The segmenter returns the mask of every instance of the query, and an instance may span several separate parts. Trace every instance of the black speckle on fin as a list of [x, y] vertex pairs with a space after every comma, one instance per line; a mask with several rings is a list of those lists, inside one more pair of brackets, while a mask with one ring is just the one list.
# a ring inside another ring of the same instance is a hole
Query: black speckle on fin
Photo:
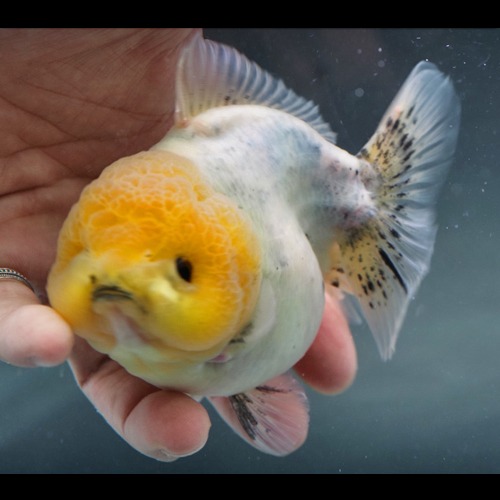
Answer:
[[229, 400], [239, 422], [250, 439], [255, 440], [256, 438], [256, 427], [258, 422], [253, 413], [251, 408], [252, 400], [244, 393], [229, 396]]
[[[392, 261], [385, 251], [379, 247], [379, 253], [383, 261], [386, 265], [392, 272], [394, 277], [400, 284], [407, 295], [408, 293], [408, 288], [401, 275]], [[370, 289], [373, 290], [372, 286]]]

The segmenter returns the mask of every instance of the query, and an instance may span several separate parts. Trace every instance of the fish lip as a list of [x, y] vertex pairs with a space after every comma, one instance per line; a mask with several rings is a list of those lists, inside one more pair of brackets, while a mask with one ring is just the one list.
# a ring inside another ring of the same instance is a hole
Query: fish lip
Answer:
[[100, 285], [95, 288], [92, 292], [92, 301], [102, 301], [100, 300], [110, 301], [133, 300], [133, 295], [128, 291], [115, 285]]

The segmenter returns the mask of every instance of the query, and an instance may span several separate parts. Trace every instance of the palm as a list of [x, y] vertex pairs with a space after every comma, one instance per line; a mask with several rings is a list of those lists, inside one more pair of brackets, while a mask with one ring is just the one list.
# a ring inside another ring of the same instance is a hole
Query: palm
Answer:
[[49, 267], [54, 258], [57, 234], [70, 207], [76, 200], [82, 188], [115, 159], [148, 148], [162, 137], [170, 126], [174, 107], [172, 71], [179, 45], [190, 33], [186, 30], [136, 30], [37, 30], [21, 33], [17, 30], [8, 30], [0, 34], [0, 50], [3, 55], [2, 67], [10, 69], [0, 74], [0, 116], [4, 116], [0, 154], [3, 181], [0, 190], [0, 222], [3, 230], [0, 236], [0, 262], [5, 262], [29, 276], [39, 290], [43, 290]]

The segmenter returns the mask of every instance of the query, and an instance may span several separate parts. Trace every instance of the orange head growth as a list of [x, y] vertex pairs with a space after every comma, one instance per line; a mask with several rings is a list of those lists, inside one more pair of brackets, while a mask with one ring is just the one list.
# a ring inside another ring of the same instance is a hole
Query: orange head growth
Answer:
[[225, 196], [214, 191], [204, 180], [195, 165], [183, 157], [164, 151], [149, 151], [119, 160], [104, 170], [101, 176], [85, 188], [78, 203], [73, 207], [60, 233], [57, 259], [48, 279], [48, 292], [51, 303], [73, 327], [76, 332], [105, 352], [128, 336], [119, 334], [120, 328], [133, 331], [139, 340], [170, 352], [188, 351], [192, 353], [220, 349], [249, 321], [259, 292], [261, 275], [260, 266], [260, 248], [251, 223], [237, 205]]

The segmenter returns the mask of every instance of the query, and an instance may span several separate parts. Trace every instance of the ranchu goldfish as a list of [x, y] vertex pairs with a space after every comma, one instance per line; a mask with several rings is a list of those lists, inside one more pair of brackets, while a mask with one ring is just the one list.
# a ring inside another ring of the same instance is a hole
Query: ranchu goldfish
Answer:
[[382, 358], [390, 358], [409, 303], [429, 268], [436, 232], [434, 203], [453, 158], [459, 126], [460, 104], [451, 82], [430, 62], [419, 62], [408, 77], [369, 141], [355, 156], [336, 146], [336, 137], [313, 103], [305, 100], [233, 48], [198, 37], [194, 37], [181, 54], [177, 68], [175, 125], [160, 142], [147, 151], [117, 160], [83, 190], [60, 231], [56, 260], [49, 275], [47, 289], [51, 305], [91, 347], [110, 356], [134, 375], [158, 387], [179, 390], [198, 400], [207, 398], [239, 435], [259, 450], [282, 457], [298, 448], [309, 417], [306, 393], [289, 371], [304, 355], [316, 336], [324, 309], [325, 287], [336, 288], [346, 301], [354, 299], [372, 331]]

